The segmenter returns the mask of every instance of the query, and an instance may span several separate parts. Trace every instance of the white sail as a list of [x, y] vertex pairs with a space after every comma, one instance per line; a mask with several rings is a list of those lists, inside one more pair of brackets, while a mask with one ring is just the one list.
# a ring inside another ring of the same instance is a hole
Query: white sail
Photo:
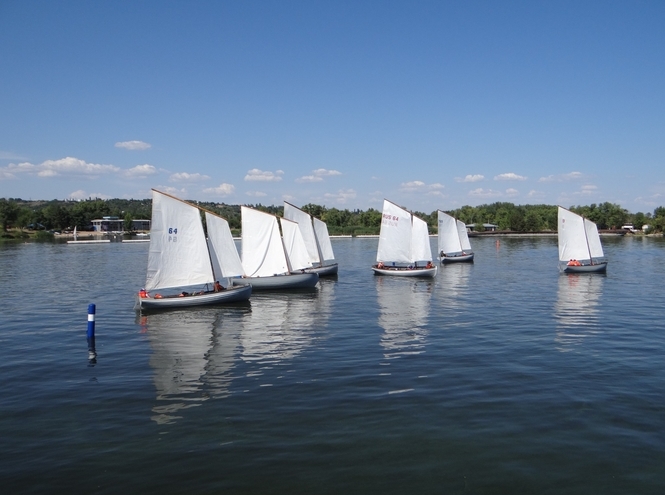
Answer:
[[221, 217], [206, 211], [205, 214], [211, 258], [213, 265], [216, 278], [229, 278], [243, 275], [244, 272], [237, 249], [231, 233], [229, 225], [227, 220]]
[[590, 253], [587, 241], [584, 218], [562, 207], [558, 207], [558, 238], [559, 260], [567, 262], [573, 259], [578, 260], [586, 260], [590, 259]]
[[600, 258], [604, 257], [604, 254], [597, 228], [596, 224], [585, 218], [584, 223], [591, 258]]
[[151, 233], [146, 284], [146, 290], [188, 286], [214, 282], [210, 259], [203, 230], [200, 213], [198, 208], [177, 199], [153, 190]]
[[430, 261], [432, 260], [430, 241], [427, 222], [413, 215], [412, 216], [411, 247], [411, 262]]
[[317, 218], [313, 218], [314, 229], [320, 252], [321, 262], [334, 260], [335, 258], [330, 239], [326, 223]]
[[242, 265], [247, 277], [262, 277], [288, 273], [289, 270], [276, 216], [247, 207], [241, 206], [242, 226]]
[[306, 244], [301, 233], [298, 223], [284, 218], [280, 218], [280, 222], [282, 227], [284, 247], [291, 270], [300, 270], [312, 267]]
[[380, 231], [379, 243], [377, 253], [377, 262], [411, 263], [411, 214], [402, 208], [389, 201], [384, 199], [382, 221]]
[[284, 218], [298, 223], [302, 237], [306, 246], [309, 257], [309, 261], [313, 264], [321, 262], [317, 245], [316, 235], [312, 223], [312, 219], [310, 215], [304, 211], [287, 202], [284, 202]]
[[460, 240], [457, 226], [455, 218], [438, 209], [438, 252], [447, 254], [460, 253], [463, 249]]
[[459, 237], [461, 246], [463, 251], [469, 253], [471, 252], [471, 247], [466, 226], [465, 223], [459, 220], [456, 220]]

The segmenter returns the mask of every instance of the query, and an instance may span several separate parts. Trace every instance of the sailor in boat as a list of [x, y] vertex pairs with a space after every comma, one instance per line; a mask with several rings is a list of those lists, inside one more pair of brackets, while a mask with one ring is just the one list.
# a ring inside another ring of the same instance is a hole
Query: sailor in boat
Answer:
[[432, 262], [430, 261], [429, 260], [426, 266], [426, 270], [427, 269], [433, 268]]
[[568, 263], [568, 266], [582, 266], [582, 265], [579, 261], [575, 259], [571, 259]]
[[214, 286], [214, 292], [219, 292], [225, 290], [223, 286], [218, 282], [220, 281], [215, 281]]
[[139, 292], [139, 297], [142, 298], [148, 298], [150, 297], [149, 293], [144, 289], [146, 288], [141, 288]]

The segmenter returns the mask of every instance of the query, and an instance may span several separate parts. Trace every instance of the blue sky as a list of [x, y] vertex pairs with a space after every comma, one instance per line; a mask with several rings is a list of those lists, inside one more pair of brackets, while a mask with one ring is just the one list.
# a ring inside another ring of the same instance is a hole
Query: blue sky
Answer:
[[242, 1], [54, 1], [3, 0], [0, 11], [0, 196], [28, 199], [147, 198], [153, 186], [183, 198], [239, 204], [314, 203], [336, 208], [381, 208], [383, 198], [425, 212], [500, 201], [573, 205], [614, 202], [633, 212], [648, 212], [665, 202], [665, 1], [564, 1], [554, 2], [438, 1], [402, 2], [380, 1]]

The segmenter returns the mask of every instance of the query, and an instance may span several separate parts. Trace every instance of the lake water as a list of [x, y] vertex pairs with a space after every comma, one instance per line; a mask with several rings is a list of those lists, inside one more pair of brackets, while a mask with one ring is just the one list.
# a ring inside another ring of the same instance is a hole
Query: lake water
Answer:
[[[340, 270], [337, 280], [322, 280], [315, 291], [286, 294], [257, 293], [244, 305], [138, 315], [133, 310], [134, 296], [145, 280], [148, 244], [112, 244], [101, 245], [31, 244], [0, 246], [0, 281], [3, 296], [0, 341], [0, 481], [3, 493], [300, 493], [591, 494], [660, 494], [665, 486], [665, 240], [656, 238], [602, 238], [609, 264], [607, 275], [559, 275], [554, 238], [473, 238], [475, 264], [443, 266], [433, 281], [373, 276], [369, 267], [375, 259], [377, 239], [333, 239]], [[96, 303], [97, 363], [89, 363], [86, 336], [88, 303]]]

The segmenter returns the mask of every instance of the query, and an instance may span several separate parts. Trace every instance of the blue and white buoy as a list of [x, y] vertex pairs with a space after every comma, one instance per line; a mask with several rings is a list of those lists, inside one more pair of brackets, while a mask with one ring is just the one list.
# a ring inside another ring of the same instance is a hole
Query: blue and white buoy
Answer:
[[95, 320], [96, 304], [89, 304], [88, 309], [88, 316], [87, 337], [89, 356], [89, 360], [91, 361], [95, 360], [97, 356], [95, 346]]

